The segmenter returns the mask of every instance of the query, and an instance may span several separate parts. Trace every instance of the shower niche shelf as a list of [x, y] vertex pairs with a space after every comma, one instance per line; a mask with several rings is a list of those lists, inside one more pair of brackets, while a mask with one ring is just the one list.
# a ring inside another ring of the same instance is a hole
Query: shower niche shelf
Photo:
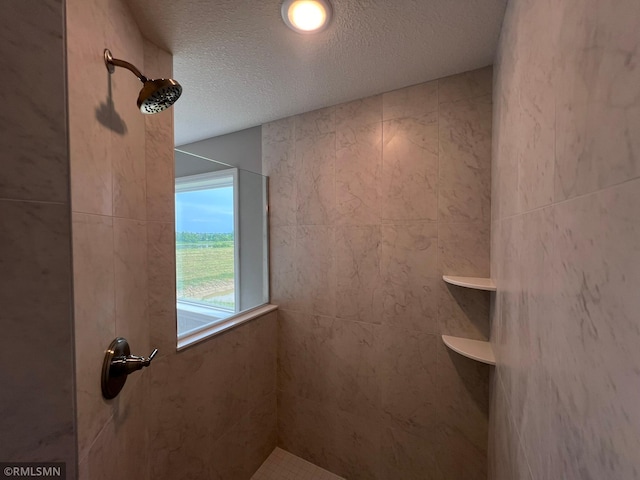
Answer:
[[490, 278], [469, 277], [453, 276], [447, 275], [443, 275], [443, 280], [447, 283], [458, 286], [468, 288], [480, 290], [491, 291], [496, 291], [496, 286]]
[[[446, 335], [442, 335], [442, 339], [446, 346], [455, 352], [470, 359], [490, 365], [496, 365], [495, 356], [491, 344], [487, 341], [474, 340], [470, 339]], [[447, 283], [466, 288], [487, 291], [496, 291], [496, 286], [490, 278], [470, 277], [443, 275], [443, 280]]]
[[486, 341], [473, 340], [469, 339], [445, 335], [442, 335], [442, 339], [446, 346], [455, 352], [470, 359], [490, 365], [495, 365], [496, 362], [494, 353], [490, 343]]

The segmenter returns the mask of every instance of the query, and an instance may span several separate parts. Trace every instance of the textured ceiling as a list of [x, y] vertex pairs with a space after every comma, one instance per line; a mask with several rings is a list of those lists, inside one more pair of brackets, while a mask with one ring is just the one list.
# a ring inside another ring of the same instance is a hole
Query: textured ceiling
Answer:
[[261, 124], [275, 119], [383, 92], [492, 64], [506, 0], [332, 0], [334, 15], [330, 27], [318, 35], [300, 35], [286, 28], [280, 16], [281, 0], [128, 0], [129, 5], [144, 35], [174, 54], [174, 76], [184, 87], [183, 95], [175, 107], [176, 144], [180, 145]]

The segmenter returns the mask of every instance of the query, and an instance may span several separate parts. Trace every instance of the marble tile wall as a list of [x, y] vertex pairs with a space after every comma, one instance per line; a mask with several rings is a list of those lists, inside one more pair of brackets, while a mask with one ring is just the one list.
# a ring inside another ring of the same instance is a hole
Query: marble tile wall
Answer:
[[593, 0], [511, 0], [506, 13], [496, 66], [492, 178], [491, 274], [499, 287], [492, 310], [492, 338], [498, 362], [492, 382], [490, 457], [490, 479], [503, 480], [639, 478], [640, 416], [635, 388], [638, 383], [640, 327], [637, 288], [640, 283], [640, 218], [637, 207], [640, 201], [640, 37], [640, 3], [628, 0], [616, 2], [615, 8]]
[[0, 455], [4, 462], [33, 461], [66, 462], [68, 478], [75, 478], [77, 458], [74, 402], [71, 238], [68, 171], [69, 165], [65, 75], [64, 6], [61, 1], [27, 1], [4, 4], [0, 21], [0, 55], [4, 63], [0, 139], [2, 162], [0, 181], [0, 318], [4, 339], [0, 355]]
[[263, 126], [263, 172], [270, 177], [270, 236], [271, 302], [279, 305], [278, 318], [278, 446], [349, 479], [486, 479], [486, 460], [489, 396], [489, 368], [448, 351], [439, 338], [442, 333], [487, 340], [489, 329], [489, 294], [444, 285], [442, 273], [485, 277], [489, 274], [490, 186], [492, 99], [492, 68], [487, 68], [280, 120]]
[[[249, 479], [276, 445], [276, 318], [274, 313], [177, 354], [176, 350], [173, 110], [150, 116], [142, 116], [135, 105], [141, 83], [126, 70], [118, 69], [109, 76], [101, 58], [104, 47], [110, 48], [114, 56], [130, 61], [151, 78], [171, 77], [173, 56], [143, 39], [125, 3], [118, 0], [67, 0], [69, 90], [75, 315], [78, 446], [80, 479], [123, 478], [159, 479], [192, 478]], [[150, 368], [131, 375], [119, 397], [108, 401], [101, 397], [99, 378], [104, 351], [115, 336], [127, 337], [134, 354], [148, 355], [153, 347], [160, 351]]]
[[[145, 119], [139, 112], [135, 103], [141, 83], [127, 71], [118, 68], [112, 76], [107, 72], [102, 56], [103, 48], [109, 48], [115, 57], [125, 59], [145, 71], [145, 43], [124, 2], [101, 0], [68, 0], [66, 4], [67, 49], [71, 197], [73, 241], [74, 291], [79, 479], [111, 478], [117, 474], [132, 478], [147, 478], [149, 466], [148, 449], [148, 411], [149, 381], [147, 372], [139, 372], [129, 377], [121, 394], [113, 400], [103, 400], [100, 388], [100, 372], [105, 349], [116, 336], [126, 337], [134, 354], [148, 355], [151, 349], [148, 310], [148, 231], [145, 152], [149, 142], [145, 134]], [[172, 122], [170, 113], [159, 120], [170, 127]], [[172, 145], [168, 143], [163, 146], [170, 152]]]
[[[151, 346], [160, 350], [155, 364], [148, 372], [149, 381], [147, 401], [149, 448], [149, 478], [164, 480], [183, 478], [222, 480], [248, 480], [276, 447], [276, 378], [277, 318], [274, 312], [242, 325], [226, 333], [209, 339], [180, 352], [176, 352], [175, 281], [174, 166], [172, 118], [161, 115], [146, 116], [146, 172], [147, 256], [149, 333]], [[172, 56], [145, 41], [144, 48], [145, 73], [152, 77], [167, 77], [172, 70]]]

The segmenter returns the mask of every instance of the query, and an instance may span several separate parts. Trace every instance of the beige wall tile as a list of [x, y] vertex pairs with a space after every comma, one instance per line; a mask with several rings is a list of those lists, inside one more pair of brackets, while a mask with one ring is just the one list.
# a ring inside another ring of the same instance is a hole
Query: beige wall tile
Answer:
[[177, 320], [176, 315], [176, 278], [175, 255], [175, 223], [164, 223], [148, 221], [146, 225], [147, 229], [148, 307], [150, 348], [159, 348], [159, 356], [170, 354], [174, 352], [176, 345]]
[[382, 225], [381, 270], [383, 305], [382, 323], [393, 325], [403, 329], [418, 331], [437, 332], [437, 301], [440, 280], [437, 271], [437, 260], [438, 228], [436, 223], [415, 223], [417, 224], [395, 226], [391, 225]]
[[336, 134], [336, 153], [335, 166], [336, 198], [336, 224], [367, 225], [380, 224], [380, 178], [382, 166], [382, 128], [381, 123], [358, 124], [352, 125], [345, 121], [338, 126]]
[[64, 68], [64, 9], [60, 2], [48, 0], [42, 3], [21, 2], [4, 10], [0, 38], [0, 54], [6, 66], [3, 81], [10, 94], [3, 95], [3, 107], [0, 117], [3, 127], [0, 133], [0, 141], [3, 151], [3, 172], [0, 181], [0, 198], [61, 202], [68, 203], [69, 167], [67, 141], [66, 108], [66, 82]]
[[472, 99], [440, 104], [440, 117], [439, 140], [440, 149], [439, 162], [439, 192], [438, 204], [440, 221], [451, 222], [488, 222], [490, 218], [491, 148], [491, 123], [492, 109], [491, 94]]
[[71, 198], [73, 211], [105, 215], [111, 215], [113, 211], [112, 199], [113, 193], [111, 142], [110, 128], [123, 132], [126, 127], [114, 114], [114, 106], [112, 92], [112, 78], [107, 72], [103, 58], [105, 27], [107, 16], [107, 5], [103, 2], [88, 2], [73, 0], [66, 3], [67, 25], [67, 67], [68, 77], [73, 78], [74, 88], [70, 88], [68, 94], [69, 138], [71, 169]]
[[437, 111], [438, 105], [438, 82], [434, 81], [408, 87], [383, 94], [383, 121], [409, 117], [419, 117], [429, 113]]
[[149, 336], [148, 311], [147, 244], [147, 232], [146, 223], [127, 219], [113, 218], [114, 246], [115, 299], [116, 307], [115, 325], [117, 335], [127, 338], [134, 354], [147, 356], [150, 352]]
[[480, 340], [485, 340], [489, 338], [489, 314], [490, 296], [488, 292], [454, 286], [443, 282], [438, 282], [439, 291], [438, 304], [438, 331], [442, 334], [450, 335]]
[[291, 117], [271, 123], [262, 126], [262, 151], [263, 173], [269, 177], [269, 224], [271, 228], [278, 226], [296, 225], [296, 201], [297, 195], [295, 141], [295, 117]]
[[276, 447], [277, 445], [277, 397], [275, 389], [273, 392], [262, 399], [255, 408], [248, 413], [243, 420], [243, 428], [247, 435], [246, 440], [244, 467], [249, 475], [253, 475]]
[[335, 228], [330, 226], [310, 225], [296, 228], [295, 260], [294, 267], [296, 272], [295, 281], [297, 282], [296, 293], [301, 309], [305, 312], [321, 315], [335, 315], [336, 295], [335, 277], [336, 273], [335, 256]]
[[269, 265], [270, 281], [270, 302], [280, 306], [280, 308], [292, 310], [300, 310], [301, 306], [301, 297], [298, 295], [299, 283], [295, 280], [297, 276], [296, 251], [296, 235], [297, 227], [293, 226], [277, 227], [272, 226], [269, 231], [270, 237], [269, 247], [270, 251]]
[[[296, 220], [298, 225], [328, 225], [333, 223], [336, 215], [335, 176], [336, 140], [334, 132], [322, 134], [316, 133], [305, 134], [302, 126], [296, 130], [296, 141], [295, 145], [296, 157], [296, 188]], [[304, 129], [309, 126], [305, 122]]]
[[48, 461], [53, 458], [68, 462], [71, 475], [75, 470], [75, 417], [73, 394], [73, 338], [70, 334], [72, 325], [71, 297], [72, 293], [71, 243], [69, 209], [68, 205], [6, 200], [0, 200], [0, 251], [10, 253], [1, 257], [2, 283], [0, 290], [1, 320], [7, 340], [2, 350], [2, 396], [3, 424], [0, 434], [3, 456], [14, 461]]
[[435, 439], [419, 437], [401, 429], [385, 427], [381, 435], [381, 456], [380, 460], [381, 468], [380, 479], [402, 478], [409, 480], [438, 480], [442, 478], [439, 473], [436, 462], [436, 448]]
[[[142, 447], [147, 443], [146, 435], [147, 383], [144, 373], [140, 373], [139, 378], [129, 378], [119, 396], [109, 402], [113, 410], [113, 417], [109, 419], [91, 447], [88, 458], [88, 472], [91, 479], [105, 480], [121, 475], [136, 478], [145, 478], [149, 473], [148, 451]], [[130, 452], [137, 452], [133, 456]], [[115, 458], [119, 459], [116, 463]]]
[[[490, 461], [492, 478], [581, 478], [587, 473], [595, 478], [633, 477], [636, 466], [628, 452], [638, 449], [631, 431], [637, 423], [637, 408], [631, 406], [621, 385], [629, 385], [639, 362], [630, 346], [636, 339], [637, 326], [627, 319], [638, 308], [635, 295], [624, 294], [636, 280], [637, 222], [632, 205], [638, 205], [637, 164], [633, 154], [635, 142], [628, 134], [637, 126], [638, 71], [633, 66], [639, 41], [629, 33], [637, 30], [640, 10], [636, 2], [622, 2], [610, 10], [594, 1], [520, 2], [509, 3], [500, 44], [495, 87], [500, 93], [496, 103], [493, 172], [492, 270], [498, 286], [493, 314], [492, 339], [498, 360], [493, 387]], [[526, 42], [534, 36], [539, 42]]]
[[426, 439], [433, 438], [437, 422], [436, 403], [438, 393], [436, 383], [436, 345], [440, 340], [436, 335], [402, 330], [392, 327], [383, 326], [379, 328], [380, 348], [380, 384], [383, 419], [386, 425], [403, 430]]
[[247, 363], [249, 387], [249, 402], [253, 406], [263, 402], [265, 397], [275, 394], [276, 386], [277, 362], [277, 337], [278, 329], [277, 312], [272, 312], [251, 322], [247, 326], [245, 334], [247, 343]]
[[75, 213], [73, 217], [74, 293], [74, 312], [76, 347], [76, 356], [84, 360], [76, 365], [77, 423], [83, 427], [78, 432], [78, 453], [80, 460], [87, 457], [89, 449], [101, 430], [113, 413], [106, 400], [102, 398], [100, 382], [104, 352], [116, 335], [115, 327], [114, 242], [113, 219], [109, 217]]
[[336, 127], [335, 118], [336, 107], [333, 106], [301, 114], [295, 117], [296, 136], [296, 140], [307, 138], [314, 138], [335, 132]]
[[335, 115], [336, 131], [353, 129], [359, 126], [373, 124], [379, 124], [382, 120], [383, 96], [378, 94], [377, 96], [368, 97], [350, 102], [341, 104], [335, 107]]
[[447, 77], [438, 80], [438, 94], [440, 103], [451, 102], [466, 99], [475, 98], [491, 94], [492, 90], [493, 70], [491, 66]]
[[129, 78], [116, 77], [117, 74], [129, 73], [120, 69], [113, 76], [113, 91], [114, 101], [122, 113], [127, 125], [127, 135], [122, 135], [116, 132], [111, 132], [111, 141], [110, 152], [112, 160], [113, 194], [113, 216], [141, 220], [146, 220], [146, 184], [145, 119], [137, 109], [125, 108], [119, 106], [130, 102], [135, 106], [141, 83]]
[[[617, 5], [616, 12], [608, 12], [594, 1], [585, 6], [569, 0], [563, 7], [564, 18], [572, 18], [571, 28], [558, 28], [557, 70], [555, 200], [560, 201], [632, 179], [640, 176], [640, 165], [637, 154], [639, 138], [635, 133], [640, 126], [638, 98], [640, 74], [635, 66], [638, 59], [637, 40], [632, 34], [638, 29], [638, 5], [627, 0]], [[608, 39], [598, 44], [599, 52], [589, 51], [591, 33], [595, 28]], [[543, 21], [547, 19], [543, 12], [536, 11]]]
[[[451, 80], [448, 84], [450, 102], [442, 104], [447, 116], [438, 114], [438, 81], [348, 103], [268, 124], [263, 131], [263, 166], [273, 186], [270, 197], [277, 225], [292, 224], [270, 228], [272, 302], [280, 303], [278, 340], [279, 446], [347, 478], [391, 478], [393, 472], [407, 478], [425, 478], [421, 468], [431, 464], [433, 478], [442, 478], [433, 448], [431, 458], [417, 458], [438, 440], [435, 404], [436, 346], [441, 331], [485, 338], [488, 332], [488, 297], [453, 295], [441, 280], [443, 268], [460, 270], [458, 274], [488, 275], [491, 111], [490, 69]], [[477, 449], [463, 437], [448, 442], [454, 449]], [[392, 455], [381, 449], [380, 438], [385, 428]], [[403, 447], [393, 443], [399, 438], [421, 440]], [[448, 163], [440, 176], [437, 165], [446, 154]], [[438, 202], [446, 214], [439, 216]]]
[[446, 347], [443, 342], [437, 342], [437, 377], [436, 382], [438, 394], [436, 400], [436, 408], [438, 420], [437, 437], [437, 462], [443, 478], [456, 478], [483, 479], [487, 478], [487, 450], [489, 391], [489, 366], [472, 360], [457, 354]]
[[383, 123], [383, 161], [381, 182], [382, 218], [384, 223], [399, 221], [437, 221], [438, 144], [438, 118], [436, 112], [425, 116], [393, 120]]
[[467, 223], [453, 224], [440, 223], [439, 228], [439, 245], [438, 267], [441, 274], [482, 277], [487, 277], [489, 273], [489, 267], [490, 233], [488, 224]]
[[336, 317], [341, 318], [371, 323], [381, 323], [382, 293], [383, 289], [381, 271], [382, 233], [380, 226], [346, 226], [336, 228]]
[[344, 477], [356, 479], [379, 479], [378, 453], [380, 450], [380, 431], [376, 424], [368, 422], [319, 402], [295, 397], [284, 392], [278, 392], [278, 410], [283, 414], [279, 415], [278, 446], [319, 466]]
[[380, 395], [377, 377], [377, 329], [372, 325], [284, 311], [280, 311], [278, 332], [280, 348], [278, 359], [278, 379], [279, 389], [297, 396], [325, 403], [340, 410], [368, 419], [377, 419], [380, 408]]
[[[146, 215], [148, 220], [163, 221], [171, 221], [174, 217], [174, 172], [175, 164], [173, 148], [174, 143], [173, 134], [173, 109], [171, 108], [158, 115], [144, 115], [145, 125], [145, 167], [146, 189]], [[152, 78], [165, 78], [172, 77], [173, 58], [171, 54], [160, 49], [145, 39], [144, 44], [144, 58], [145, 74]]]

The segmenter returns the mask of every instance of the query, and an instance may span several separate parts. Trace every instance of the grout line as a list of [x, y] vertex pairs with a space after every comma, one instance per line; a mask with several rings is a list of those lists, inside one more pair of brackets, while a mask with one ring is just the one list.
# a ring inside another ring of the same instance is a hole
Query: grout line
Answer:
[[55, 205], [59, 205], [66, 206], [71, 204], [65, 202], [47, 201], [38, 200], [24, 199], [8, 198], [0, 197], [0, 201], [6, 202], [25, 203], [34, 204]]

